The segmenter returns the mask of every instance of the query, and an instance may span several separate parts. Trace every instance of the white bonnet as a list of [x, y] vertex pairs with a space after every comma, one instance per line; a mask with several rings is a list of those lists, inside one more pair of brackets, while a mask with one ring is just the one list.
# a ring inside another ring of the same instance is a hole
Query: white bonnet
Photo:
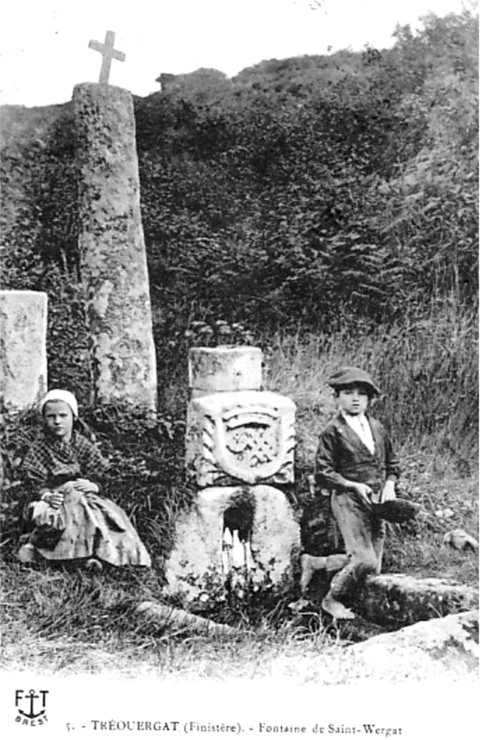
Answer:
[[43, 410], [46, 403], [50, 401], [61, 401], [67, 404], [71, 409], [74, 417], [77, 418], [78, 416], [78, 405], [75, 396], [70, 392], [65, 390], [57, 389], [51, 389], [45, 396], [40, 403], [40, 412], [43, 413]]

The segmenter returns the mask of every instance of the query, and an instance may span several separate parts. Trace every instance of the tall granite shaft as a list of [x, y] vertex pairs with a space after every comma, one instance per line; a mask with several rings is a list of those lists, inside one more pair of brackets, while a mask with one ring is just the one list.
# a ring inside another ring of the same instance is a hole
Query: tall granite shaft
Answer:
[[23, 410], [36, 404], [47, 389], [47, 354], [46, 350], [47, 328], [47, 293], [28, 291], [0, 291], [0, 403], [8, 410]]
[[76, 138], [80, 234], [79, 241], [82, 280], [87, 292], [87, 314], [92, 340], [92, 359], [97, 401], [105, 403], [123, 402], [133, 406], [155, 409], [157, 392], [156, 369], [147, 263], [140, 209], [138, 163], [135, 142], [135, 129], [132, 96], [128, 91], [112, 86], [86, 83], [75, 86], [73, 94]]

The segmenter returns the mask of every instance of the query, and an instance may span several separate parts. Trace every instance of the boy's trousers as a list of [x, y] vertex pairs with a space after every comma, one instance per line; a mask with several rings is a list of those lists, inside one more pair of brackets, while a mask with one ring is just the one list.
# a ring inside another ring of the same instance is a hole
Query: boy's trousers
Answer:
[[349, 560], [348, 564], [333, 577], [330, 587], [330, 595], [336, 599], [341, 600], [352, 593], [368, 574], [380, 573], [385, 536], [385, 522], [373, 514], [371, 505], [361, 496], [355, 492], [341, 493], [331, 492], [331, 509], [342, 535]]

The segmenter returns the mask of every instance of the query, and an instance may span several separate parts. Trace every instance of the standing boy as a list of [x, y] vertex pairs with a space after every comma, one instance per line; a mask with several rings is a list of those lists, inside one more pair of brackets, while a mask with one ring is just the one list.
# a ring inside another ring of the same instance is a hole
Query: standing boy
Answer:
[[381, 392], [368, 373], [356, 367], [343, 367], [329, 379], [328, 383], [334, 390], [338, 406], [338, 414], [320, 433], [315, 463], [315, 481], [322, 494], [330, 496], [331, 510], [343, 538], [348, 558], [346, 564], [332, 579], [329, 590], [322, 602], [322, 608], [337, 619], [352, 619], [356, 615], [342, 602], [350, 597], [368, 574], [380, 573], [385, 535], [385, 524], [377, 505], [396, 499], [395, 487], [399, 476], [399, 464], [388, 435], [382, 424], [367, 413], [370, 400]]

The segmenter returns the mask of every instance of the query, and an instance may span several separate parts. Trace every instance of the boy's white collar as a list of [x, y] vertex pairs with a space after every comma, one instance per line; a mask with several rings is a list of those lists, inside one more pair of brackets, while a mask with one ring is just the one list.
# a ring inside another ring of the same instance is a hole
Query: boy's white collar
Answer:
[[358, 419], [362, 422], [364, 420], [368, 422], [368, 417], [366, 413], [364, 412], [357, 414], [349, 414], [343, 410], [338, 411], [343, 418], [343, 419], [348, 422], [350, 420], [354, 419]]
[[367, 416], [363, 413], [356, 415], [348, 415], [342, 409], [340, 413], [347, 424], [372, 454], [375, 452], [375, 442]]

